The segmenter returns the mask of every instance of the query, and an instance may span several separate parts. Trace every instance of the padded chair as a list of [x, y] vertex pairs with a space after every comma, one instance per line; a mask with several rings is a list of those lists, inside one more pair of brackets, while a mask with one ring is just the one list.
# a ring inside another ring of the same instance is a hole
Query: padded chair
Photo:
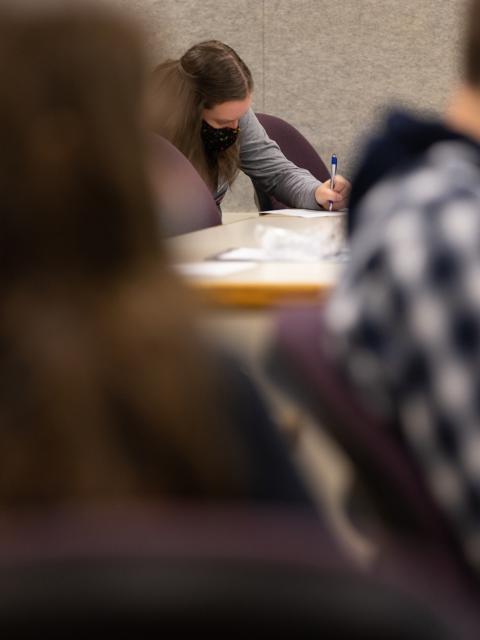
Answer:
[[[265, 129], [269, 137], [277, 143], [282, 151], [286, 158], [290, 160], [299, 167], [306, 169], [321, 182], [330, 179], [330, 174], [325, 164], [314, 148], [306, 138], [293, 126], [279, 117], [261, 113], [256, 113], [257, 118]], [[287, 205], [277, 200], [272, 196], [260, 190], [256, 190], [257, 205], [260, 211], [267, 211], [277, 209], [288, 208]]]
[[435, 613], [428, 596], [417, 594], [405, 584], [367, 576], [350, 567], [316, 520], [300, 512], [211, 507], [169, 507], [165, 504], [157, 509], [134, 509], [54, 514], [14, 520], [3, 515], [0, 533], [0, 632], [4, 638], [85, 638], [96, 637], [147, 638], [200, 636], [247, 638], [309, 637], [440, 640], [463, 637], [447, 617]]
[[221, 224], [221, 215], [213, 197], [204, 181], [190, 162], [178, 149], [163, 137], [152, 134], [151, 141], [153, 156], [153, 176], [155, 191], [157, 195], [161, 229], [166, 236], [172, 236], [190, 232]]
[[377, 517], [372, 531], [382, 522], [382, 533], [379, 538], [386, 546], [409, 543], [423, 545], [432, 561], [442, 568], [442, 572], [456, 589], [478, 595], [478, 585], [470, 574], [458, 544], [445, 518], [438, 508], [425, 484], [417, 464], [404, 444], [394, 424], [387, 424], [367, 409], [342, 373], [329, 358], [322, 346], [322, 308], [315, 305], [285, 309], [280, 312], [267, 365], [269, 376], [286, 391], [307, 407], [322, 426], [341, 447], [354, 465], [357, 478]]

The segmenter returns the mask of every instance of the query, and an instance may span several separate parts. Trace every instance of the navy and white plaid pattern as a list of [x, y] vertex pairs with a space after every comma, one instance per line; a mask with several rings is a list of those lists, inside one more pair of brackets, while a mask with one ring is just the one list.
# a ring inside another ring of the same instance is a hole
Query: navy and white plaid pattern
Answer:
[[326, 318], [331, 347], [369, 403], [387, 417], [397, 417], [407, 443], [411, 446], [434, 496], [451, 521], [470, 563], [480, 572], [480, 156], [474, 146], [462, 141], [436, 142], [409, 173], [383, 181], [365, 197], [359, 210], [360, 223], [352, 243], [351, 259], [341, 282], [329, 301]]

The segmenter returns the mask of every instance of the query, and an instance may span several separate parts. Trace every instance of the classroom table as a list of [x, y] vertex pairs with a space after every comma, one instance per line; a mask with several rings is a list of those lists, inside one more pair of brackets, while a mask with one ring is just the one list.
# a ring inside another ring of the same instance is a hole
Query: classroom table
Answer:
[[[288, 300], [317, 300], [329, 292], [338, 280], [344, 265], [339, 261], [319, 260], [314, 262], [278, 261], [252, 263], [249, 268], [240, 272], [221, 276], [187, 276], [187, 281], [213, 304], [227, 307], [266, 308]], [[339, 213], [328, 217], [309, 219], [276, 215], [257, 216], [175, 237], [167, 241], [168, 249], [174, 263], [191, 264], [211, 259], [227, 249], [242, 247], [259, 247], [259, 242], [256, 235], [259, 225], [266, 227], [274, 227], [299, 233], [315, 233], [316, 230], [336, 227], [336, 232], [345, 233], [345, 213]]]

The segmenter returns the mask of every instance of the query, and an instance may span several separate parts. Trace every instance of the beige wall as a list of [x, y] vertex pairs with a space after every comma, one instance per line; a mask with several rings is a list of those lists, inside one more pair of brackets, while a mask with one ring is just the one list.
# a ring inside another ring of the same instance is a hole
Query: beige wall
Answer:
[[[252, 70], [256, 84], [255, 108], [283, 117], [298, 127], [315, 146], [323, 158], [328, 160], [332, 152], [338, 153], [340, 172], [351, 175], [362, 137], [379, 119], [383, 106], [400, 101], [418, 108], [439, 111], [443, 108], [449, 88], [456, 78], [460, 52], [460, 26], [465, 0], [279, 0], [115, 0], [143, 18], [149, 35], [149, 47], [153, 57], [158, 59], [162, 46], [169, 56], [177, 57], [190, 45], [203, 39], [217, 38], [226, 42], [236, 49]], [[237, 182], [223, 209], [232, 211], [254, 209], [251, 186], [247, 178]]]

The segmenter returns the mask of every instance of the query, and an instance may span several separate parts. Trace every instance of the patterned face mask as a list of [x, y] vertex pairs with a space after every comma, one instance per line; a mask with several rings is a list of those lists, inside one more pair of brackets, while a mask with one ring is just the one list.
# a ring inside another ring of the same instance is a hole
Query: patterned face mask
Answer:
[[206, 122], [202, 121], [201, 135], [206, 152], [210, 154], [213, 153], [217, 153], [225, 150], [231, 146], [236, 142], [240, 131], [239, 127], [235, 128], [235, 129], [227, 127], [217, 129], [213, 127]]

